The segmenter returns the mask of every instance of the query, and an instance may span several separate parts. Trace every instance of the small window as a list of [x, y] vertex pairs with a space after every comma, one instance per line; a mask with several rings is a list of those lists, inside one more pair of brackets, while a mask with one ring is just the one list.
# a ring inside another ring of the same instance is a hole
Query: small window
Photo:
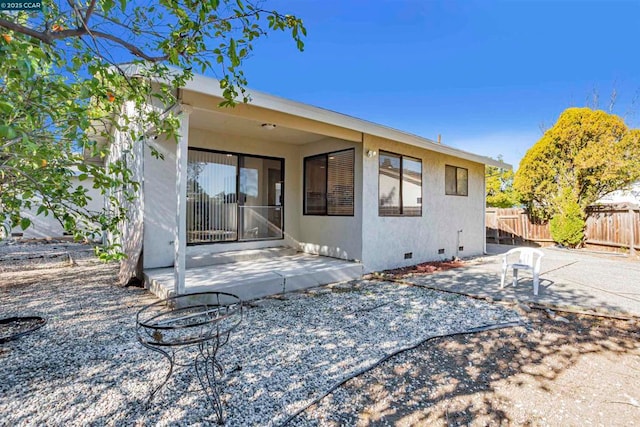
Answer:
[[379, 155], [379, 216], [421, 216], [422, 212], [422, 165], [421, 160], [387, 152], [381, 151]]
[[354, 216], [354, 174], [355, 152], [354, 148], [330, 153], [304, 158], [304, 215]]
[[468, 169], [449, 165], [445, 165], [445, 194], [449, 195], [468, 196]]

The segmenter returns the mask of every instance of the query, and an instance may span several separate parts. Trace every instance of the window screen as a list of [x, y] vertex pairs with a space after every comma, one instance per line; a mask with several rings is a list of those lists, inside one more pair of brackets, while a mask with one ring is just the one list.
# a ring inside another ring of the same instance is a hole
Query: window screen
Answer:
[[468, 169], [449, 165], [445, 165], [445, 195], [451, 195], [468, 196]]
[[380, 152], [379, 157], [379, 215], [401, 215], [400, 194], [401, 181], [400, 176], [400, 170], [401, 156], [390, 153]]
[[305, 159], [305, 214], [316, 215], [321, 215], [326, 214], [327, 210], [327, 160], [326, 156], [318, 156]]
[[422, 196], [422, 171], [421, 169], [422, 165], [420, 160], [404, 157], [402, 159], [402, 198], [403, 214], [411, 216], [421, 216]]
[[398, 215], [411, 216], [421, 216], [422, 212], [422, 165], [421, 160], [387, 152], [380, 152], [379, 157], [379, 216], [394, 216]]

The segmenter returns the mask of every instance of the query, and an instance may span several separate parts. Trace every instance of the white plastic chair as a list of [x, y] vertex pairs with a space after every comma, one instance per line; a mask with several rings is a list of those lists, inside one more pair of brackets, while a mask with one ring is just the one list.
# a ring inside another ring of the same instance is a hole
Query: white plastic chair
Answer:
[[[532, 271], [533, 277], [534, 295], [538, 295], [539, 281], [539, 275], [541, 267], [541, 259], [545, 256], [543, 252], [537, 249], [525, 247], [520, 248], [515, 248], [508, 251], [503, 258], [502, 268], [501, 289], [504, 288], [507, 270], [513, 269], [513, 286], [516, 286], [518, 279], [518, 270], [528, 270]], [[510, 258], [514, 259], [514, 254], [519, 254], [517, 262], [509, 262]]]

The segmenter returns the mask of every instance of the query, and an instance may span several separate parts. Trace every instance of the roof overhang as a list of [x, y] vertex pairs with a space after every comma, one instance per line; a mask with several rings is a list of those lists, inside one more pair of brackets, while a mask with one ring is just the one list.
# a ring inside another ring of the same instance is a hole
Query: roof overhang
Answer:
[[[474, 162], [506, 169], [512, 169], [512, 165], [503, 162], [486, 156], [479, 155], [438, 143], [432, 140], [385, 126], [340, 113], [264, 93], [259, 91], [247, 89], [250, 99], [250, 104], [262, 108], [340, 127], [365, 134], [403, 143], [432, 151]], [[223, 93], [218, 79], [196, 74], [182, 89], [223, 99]], [[141, 71], [139, 67], [129, 68], [132, 75]]]

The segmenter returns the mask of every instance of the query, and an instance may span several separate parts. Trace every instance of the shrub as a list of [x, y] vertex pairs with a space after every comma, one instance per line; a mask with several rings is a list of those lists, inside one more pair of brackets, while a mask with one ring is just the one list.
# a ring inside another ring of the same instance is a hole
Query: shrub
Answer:
[[550, 222], [550, 229], [553, 240], [565, 246], [575, 247], [581, 244], [584, 237], [585, 219], [585, 215], [580, 207], [573, 191], [566, 189], [558, 201], [558, 211], [552, 218]]

